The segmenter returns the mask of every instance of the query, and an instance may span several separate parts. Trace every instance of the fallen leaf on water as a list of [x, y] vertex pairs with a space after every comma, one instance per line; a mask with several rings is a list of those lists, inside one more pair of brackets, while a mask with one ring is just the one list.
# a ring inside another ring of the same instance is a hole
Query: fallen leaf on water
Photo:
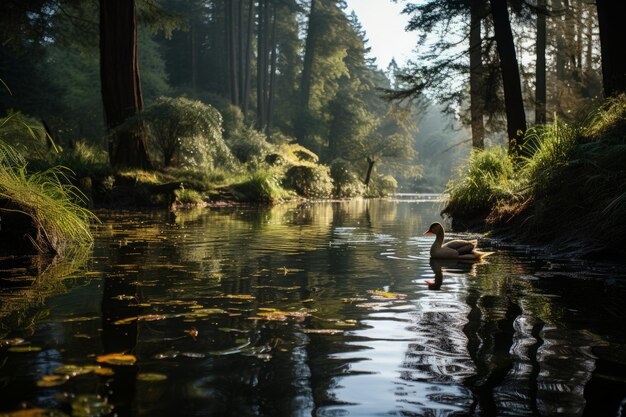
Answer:
[[137, 380], [141, 381], [150, 382], [157, 382], [167, 380], [167, 376], [163, 374], [155, 373], [139, 373], [137, 376]]
[[256, 300], [256, 296], [247, 294], [227, 294], [229, 295], [224, 295], [216, 297], [217, 298], [235, 299], [240, 300], [251, 301]]
[[[258, 319], [272, 321], [284, 321], [288, 318], [293, 318], [297, 320], [297, 321], [301, 321], [310, 316], [310, 313], [307, 311], [289, 311], [291, 312], [275, 310], [277, 311], [259, 312], [257, 313]], [[250, 319], [255, 319], [254, 317]]]
[[306, 299], [301, 301], [303, 303], [312, 303], [316, 301], [315, 299]]
[[366, 308], [374, 310], [382, 310], [390, 308], [393, 305], [389, 302], [372, 302], [368, 303], [357, 304], [354, 306], [361, 308]]
[[69, 376], [65, 375], [46, 375], [36, 382], [36, 385], [39, 387], [45, 388], [58, 386], [63, 384], [69, 380]]
[[98, 316], [82, 316], [78, 317], [72, 317], [64, 319], [63, 322], [67, 323], [74, 322], [82, 322], [95, 320], [101, 318]]
[[62, 365], [54, 369], [53, 373], [64, 375], [70, 377], [87, 374], [95, 371], [99, 367], [93, 365], [83, 366], [67, 364], [66, 365]]
[[130, 295], [124, 295], [123, 294], [116, 296], [111, 298], [111, 299], [123, 301], [128, 300], [133, 300], [137, 297]]
[[50, 410], [38, 408], [33, 408], [31, 409], [27, 409], [21, 410], [5, 413], [0, 414], [0, 417], [68, 417], [65, 413], [55, 410]]
[[136, 362], [137, 358], [133, 355], [120, 353], [112, 353], [114, 354], [109, 354], [98, 356], [96, 360], [100, 363], [106, 363], [112, 365], [123, 365], [128, 366], [132, 365]]
[[198, 335], [199, 334], [198, 330], [194, 327], [192, 327], [190, 328], [185, 330], [184, 332], [188, 335], [195, 339]]
[[18, 353], [38, 352], [42, 350], [42, 348], [41, 347], [33, 346], [13, 346], [9, 348], [8, 349], [9, 352]]
[[0, 339], [0, 346], [12, 346], [19, 345], [25, 342], [25, 340], [21, 338], [14, 338], [10, 339]]
[[355, 297], [353, 298], [341, 298], [341, 301], [345, 303], [350, 303], [366, 301], [369, 300], [366, 298]]
[[343, 330], [337, 329], [302, 329], [303, 334], [304, 333], [311, 334], [324, 334], [331, 335], [340, 334], [344, 332]]
[[368, 290], [367, 292], [372, 295], [372, 298], [381, 298], [385, 299], [389, 298], [396, 299], [402, 299], [407, 297], [407, 295], [405, 294], [395, 293], [377, 290]]

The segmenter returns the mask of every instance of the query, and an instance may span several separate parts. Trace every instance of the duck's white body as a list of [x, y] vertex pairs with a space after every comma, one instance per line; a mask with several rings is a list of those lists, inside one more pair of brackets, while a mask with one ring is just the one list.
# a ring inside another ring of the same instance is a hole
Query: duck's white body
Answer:
[[493, 252], [482, 252], [477, 250], [477, 240], [454, 240], [444, 243], [445, 232], [443, 226], [438, 223], [433, 223], [425, 234], [435, 234], [436, 238], [430, 250], [430, 257], [438, 259], [478, 260], [489, 255]]

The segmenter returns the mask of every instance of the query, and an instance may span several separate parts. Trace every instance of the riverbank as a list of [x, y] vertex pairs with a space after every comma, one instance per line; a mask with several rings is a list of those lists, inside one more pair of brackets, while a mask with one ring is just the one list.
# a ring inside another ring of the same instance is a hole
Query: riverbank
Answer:
[[578, 123], [570, 125], [557, 121], [550, 125], [538, 126], [528, 131], [524, 148], [525, 156], [518, 161], [513, 161], [502, 148], [493, 148], [473, 153], [467, 165], [448, 186], [449, 199], [441, 214], [452, 217], [454, 229], [489, 231], [491, 236], [527, 243], [543, 245], [551, 252], [593, 258], [622, 258], [626, 251], [626, 172], [623, 167], [626, 159], [626, 96], [609, 100]]

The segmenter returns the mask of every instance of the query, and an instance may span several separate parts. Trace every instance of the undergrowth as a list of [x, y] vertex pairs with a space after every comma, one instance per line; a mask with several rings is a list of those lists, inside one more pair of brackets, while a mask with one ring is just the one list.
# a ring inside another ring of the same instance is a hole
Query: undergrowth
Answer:
[[523, 158], [515, 162], [507, 157], [503, 149], [495, 148], [473, 153], [468, 164], [448, 186], [449, 199], [443, 213], [453, 218], [458, 225], [465, 226], [478, 220], [492, 226], [512, 228], [516, 236], [543, 242], [558, 243], [563, 250], [574, 247], [588, 254], [621, 255], [625, 252], [626, 231], [626, 171], [623, 167], [626, 159], [626, 97], [622, 96], [609, 100], [579, 123], [571, 125], [557, 121], [549, 125], [537, 126], [527, 132]]
[[31, 232], [29, 239], [38, 252], [61, 252], [71, 243], [91, 243], [93, 239], [89, 227], [90, 222], [97, 219], [92, 213], [81, 205], [85, 203], [82, 193], [75, 186], [71, 185], [69, 177], [71, 173], [68, 169], [60, 166], [53, 167], [40, 172], [28, 173], [26, 160], [9, 145], [0, 141], [0, 217], [6, 230], [9, 221], [15, 223], [16, 216], [29, 219], [32, 229], [24, 232]]

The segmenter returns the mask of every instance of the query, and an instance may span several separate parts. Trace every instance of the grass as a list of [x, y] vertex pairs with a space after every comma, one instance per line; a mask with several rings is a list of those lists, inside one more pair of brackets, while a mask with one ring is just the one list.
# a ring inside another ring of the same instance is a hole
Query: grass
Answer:
[[249, 174], [243, 181], [231, 186], [232, 190], [237, 194], [239, 199], [245, 201], [267, 203], [273, 203], [287, 199], [290, 195], [280, 185], [276, 174], [273, 170], [263, 169], [259, 169]]
[[25, 159], [8, 144], [0, 141], [0, 214], [5, 225], [17, 216], [27, 216], [32, 227], [30, 241], [39, 252], [61, 252], [71, 243], [91, 243], [93, 239], [88, 225], [97, 218], [81, 205], [85, 203], [85, 198], [79, 190], [70, 183], [69, 177], [72, 173], [66, 168], [58, 166], [39, 172], [29, 173]]
[[508, 227], [520, 238], [551, 243], [565, 251], [573, 248], [586, 254], [623, 255], [626, 251], [626, 181], [626, 171], [622, 168], [626, 157], [626, 96], [609, 100], [578, 123], [570, 125], [558, 121], [548, 125], [535, 127], [528, 132], [526, 138], [525, 157], [518, 163], [513, 163], [499, 148], [474, 153], [458, 178], [449, 183], [450, 197], [443, 212], [464, 226], [470, 220], [479, 221], [496, 228]]

